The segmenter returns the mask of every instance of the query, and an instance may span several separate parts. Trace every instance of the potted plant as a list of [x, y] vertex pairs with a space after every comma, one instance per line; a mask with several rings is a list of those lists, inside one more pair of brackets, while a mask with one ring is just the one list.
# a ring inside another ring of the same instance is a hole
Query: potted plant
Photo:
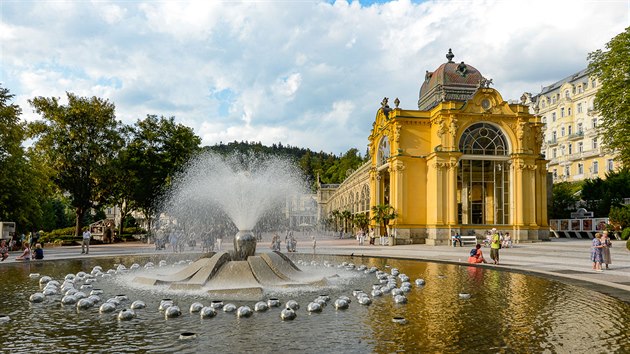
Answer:
[[393, 207], [388, 204], [379, 204], [372, 207], [372, 220], [376, 221], [379, 225], [381, 229], [385, 231], [385, 236], [388, 237], [390, 247], [395, 244], [393, 237], [388, 234], [388, 230], [387, 226], [389, 222], [397, 217], [397, 213]]

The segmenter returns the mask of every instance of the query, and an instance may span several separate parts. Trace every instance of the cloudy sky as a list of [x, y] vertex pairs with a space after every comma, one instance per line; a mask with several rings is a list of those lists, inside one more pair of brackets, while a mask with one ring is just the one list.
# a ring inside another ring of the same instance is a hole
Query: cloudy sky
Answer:
[[169, 116], [194, 129], [206, 145], [237, 140], [258, 141], [269, 145], [276, 142], [339, 154], [354, 146], [364, 153], [371, 126], [382, 97], [399, 98], [403, 109], [417, 109], [418, 92], [426, 70], [433, 70], [446, 61], [445, 54], [451, 47], [457, 60], [475, 66], [486, 77], [491, 78], [505, 99], [517, 99], [525, 91], [537, 93], [541, 88], [586, 67], [588, 52], [605, 47], [605, 43], [630, 25], [630, 0], [424, 1], [226, 1], [102, 1], [0, 0], [0, 84], [16, 95], [15, 102], [23, 108], [25, 120], [38, 119], [26, 100], [38, 96], [65, 97], [65, 92], [106, 98], [115, 103], [117, 118], [129, 124], [150, 114]]

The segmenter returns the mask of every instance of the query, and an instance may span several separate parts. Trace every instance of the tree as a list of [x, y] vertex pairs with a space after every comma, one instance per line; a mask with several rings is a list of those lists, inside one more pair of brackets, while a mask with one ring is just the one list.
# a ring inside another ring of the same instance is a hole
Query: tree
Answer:
[[15, 97], [7, 89], [0, 86], [0, 216], [0, 220], [16, 222], [17, 232], [23, 232], [41, 227], [42, 215], [42, 199], [46, 198], [48, 192], [45, 171], [40, 169], [36, 159], [25, 151], [22, 145], [27, 136], [26, 124], [20, 120], [21, 108], [17, 105], [9, 102]]
[[582, 198], [586, 203], [588, 209], [594, 211], [596, 217], [607, 217], [612, 206], [618, 206], [622, 204], [624, 198], [630, 197], [630, 169], [626, 167], [620, 170], [608, 172], [605, 179], [598, 178], [585, 181], [582, 187]]
[[360, 214], [355, 214], [353, 220], [354, 224], [359, 228], [365, 231], [367, 231], [368, 226], [369, 224], [369, 220], [368, 215], [367, 215], [363, 213], [358, 213]]
[[109, 164], [119, 149], [122, 143], [119, 130], [120, 124], [115, 118], [115, 107], [113, 103], [97, 97], [80, 97], [68, 92], [66, 105], [61, 104], [59, 98], [37, 97], [28, 101], [43, 119], [30, 124], [31, 133], [36, 140], [34, 146], [35, 151], [44, 157], [44, 163], [54, 171], [52, 179], [61, 192], [69, 194], [70, 204], [75, 210], [75, 235], [78, 236], [82, 231], [84, 215], [94, 207], [104, 203], [107, 198], [106, 176], [109, 170]]
[[348, 233], [348, 225], [349, 225], [351, 221], [353, 216], [351, 212], [348, 210], [343, 210], [341, 213], [341, 218], [343, 219], [344, 223], [344, 232]]
[[335, 229], [335, 233], [338, 229], [338, 222], [341, 216], [341, 212], [338, 210], [333, 210], [331, 213], [331, 215], [334, 221]]
[[161, 200], [176, 174], [180, 173], [191, 158], [200, 151], [199, 147], [201, 140], [191, 128], [175, 123], [174, 117], [167, 118], [154, 115], [148, 115], [144, 120], [138, 120], [133, 127], [129, 127], [129, 144], [121, 154], [121, 166], [129, 172], [128, 181], [129, 193], [128, 200], [133, 208], [139, 209], [144, 215], [150, 229], [152, 219], [159, 208]]
[[397, 213], [393, 207], [388, 204], [379, 204], [372, 207], [371, 212], [372, 210], [372, 220], [376, 221], [380, 225], [382, 232], [384, 229], [384, 235], [388, 236], [387, 226], [389, 223], [389, 221], [394, 219], [397, 217]]
[[613, 38], [606, 45], [606, 50], [596, 50], [588, 55], [590, 74], [596, 77], [600, 84], [600, 87], [596, 94], [594, 105], [595, 110], [599, 112], [601, 116], [598, 132], [604, 147], [608, 150], [619, 154], [619, 158], [625, 166], [630, 166], [630, 59], [630, 26]]
[[626, 228], [630, 227], [630, 205], [624, 205], [617, 207], [613, 206], [610, 211], [609, 216], [611, 224], [615, 225], [615, 227], [618, 227], [618, 230], [622, 230]]
[[574, 184], [570, 182], [561, 182], [553, 185], [552, 192], [552, 198], [551, 205], [549, 209], [549, 219], [569, 219], [571, 212], [576, 211], [576, 205], [578, 198], [576, 195], [576, 189]]

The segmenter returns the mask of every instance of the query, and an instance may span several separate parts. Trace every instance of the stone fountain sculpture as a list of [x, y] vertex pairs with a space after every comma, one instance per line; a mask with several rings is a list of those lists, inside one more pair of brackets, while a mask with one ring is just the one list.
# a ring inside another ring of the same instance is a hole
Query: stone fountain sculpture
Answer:
[[214, 221], [227, 217], [239, 230], [234, 238], [234, 252], [212, 252], [175, 273], [146, 277], [135, 277], [135, 283], [150, 285], [167, 285], [173, 289], [203, 289], [214, 295], [226, 299], [256, 300], [262, 298], [264, 287], [283, 287], [325, 283], [325, 279], [310, 276], [301, 271], [293, 262], [280, 252], [256, 254], [256, 238], [252, 231], [261, 217], [271, 209], [284, 206], [287, 196], [304, 193], [303, 180], [297, 168], [288, 161], [274, 157], [259, 157], [236, 155], [225, 158], [209, 153], [198, 157], [177, 180], [161, 211], [180, 227], [199, 231], [212, 226]]

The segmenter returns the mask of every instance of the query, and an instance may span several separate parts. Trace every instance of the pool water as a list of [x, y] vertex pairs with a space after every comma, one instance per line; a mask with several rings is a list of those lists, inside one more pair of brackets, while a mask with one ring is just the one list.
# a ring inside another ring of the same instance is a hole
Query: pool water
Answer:
[[[281, 321], [280, 316], [281, 307], [254, 314], [248, 318], [239, 318], [233, 313], [219, 312], [215, 318], [201, 319], [198, 313], [188, 313], [189, 305], [198, 301], [206, 305], [217, 299], [200, 292], [172, 292], [160, 287], [135, 286], [132, 279], [144, 270], [98, 279], [93, 288], [103, 289], [102, 301], [123, 293], [130, 299], [120, 305], [119, 309], [127, 308], [135, 300], [143, 300], [148, 307], [136, 311], [137, 317], [130, 321], [118, 321], [116, 313], [99, 314], [100, 303], [88, 310], [77, 310], [76, 306], [60, 304], [61, 295], [48, 296], [43, 303], [29, 303], [29, 296], [41, 290], [39, 279], [30, 277], [32, 273], [49, 276], [61, 283], [67, 273], [90, 272], [96, 264], [106, 270], [122, 264], [129, 268], [134, 263], [160, 262], [158, 256], [118, 257], [6, 264], [0, 267], [0, 314], [9, 315], [10, 321], [0, 324], [3, 352], [126, 353], [270, 352], [331, 353], [451, 352], [560, 352], [565, 353], [630, 352], [630, 336], [626, 330], [630, 320], [630, 305], [611, 297], [585, 289], [538, 277], [474, 267], [396, 259], [322, 256], [307, 256], [295, 254], [293, 260], [315, 261], [318, 265], [300, 267], [306, 272], [338, 273], [327, 287], [306, 287], [289, 290], [269, 289], [265, 297], [278, 297], [283, 304], [292, 299], [301, 304], [294, 321]], [[377, 281], [376, 275], [336, 267], [344, 261], [388, 271], [396, 267], [411, 278], [412, 288], [407, 294], [408, 304], [395, 304], [391, 295], [373, 298], [371, 306], [360, 305], [352, 295], [353, 290], [360, 289], [369, 294]], [[161, 298], [172, 298], [182, 311], [182, 317], [166, 319], [158, 309]], [[325, 292], [332, 300], [319, 314], [306, 312], [307, 304]], [[348, 310], [335, 310], [331, 303], [342, 294], [353, 298]], [[170, 258], [168, 266], [153, 270], [164, 273], [179, 269]], [[182, 332], [194, 332], [198, 337], [190, 340], [179, 340]], [[232, 302], [237, 306], [246, 305], [253, 309], [255, 302]], [[408, 323], [401, 324], [391, 321], [395, 317], [404, 317]], [[427, 282], [419, 288], [413, 281], [420, 278]], [[472, 294], [469, 299], [460, 299], [459, 292]], [[323, 267], [324, 261], [331, 262], [335, 267]]]

